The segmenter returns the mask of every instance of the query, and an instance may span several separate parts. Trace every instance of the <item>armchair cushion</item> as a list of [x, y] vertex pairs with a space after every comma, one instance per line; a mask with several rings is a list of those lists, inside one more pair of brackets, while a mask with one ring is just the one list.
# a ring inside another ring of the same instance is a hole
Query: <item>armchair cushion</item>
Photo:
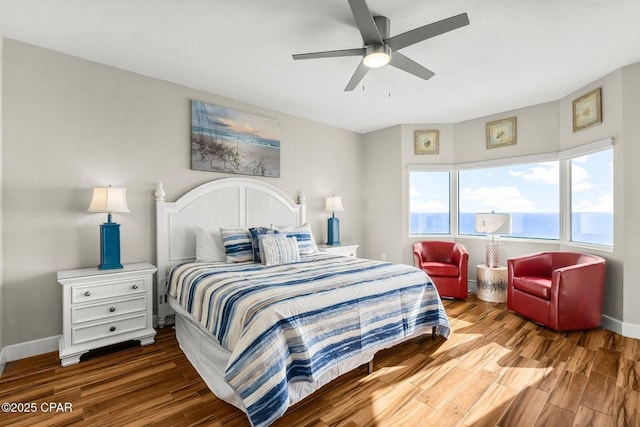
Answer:
[[550, 291], [552, 282], [550, 277], [513, 277], [513, 286], [515, 288], [532, 295], [549, 300], [550, 296]]
[[422, 263], [422, 269], [428, 272], [428, 274], [436, 276], [457, 277], [459, 276], [460, 268], [456, 265], [439, 262], [431, 262], [427, 261]]

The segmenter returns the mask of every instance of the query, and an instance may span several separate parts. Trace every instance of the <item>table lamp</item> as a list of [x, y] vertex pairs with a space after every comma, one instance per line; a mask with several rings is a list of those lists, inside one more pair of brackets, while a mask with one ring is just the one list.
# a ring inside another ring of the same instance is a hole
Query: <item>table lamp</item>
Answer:
[[123, 268], [120, 259], [120, 225], [112, 221], [112, 213], [126, 213], [130, 212], [127, 205], [126, 198], [126, 189], [117, 187], [98, 187], [94, 188], [91, 202], [87, 211], [94, 213], [108, 213], [107, 222], [100, 225], [100, 264], [98, 268], [102, 270]]
[[327, 223], [328, 236], [326, 245], [340, 245], [339, 232], [339, 219], [335, 217], [335, 212], [344, 211], [341, 200], [341, 196], [332, 196], [326, 198], [326, 202], [324, 210], [326, 212], [332, 212], [332, 217], [328, 218]]
[[499, 235], [511, 234], [511, 214], [490, 213], [475, 213], [475, 232], [486, 234], [489, 239], [486, 248], [486, 265], [491, 268], [499, 267], [499, 254], [500, 250]]

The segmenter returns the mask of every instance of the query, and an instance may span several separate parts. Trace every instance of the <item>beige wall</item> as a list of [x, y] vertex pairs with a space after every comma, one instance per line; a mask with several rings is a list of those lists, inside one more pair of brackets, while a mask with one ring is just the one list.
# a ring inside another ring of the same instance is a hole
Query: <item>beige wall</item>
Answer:
[[360, 252], [361, 256], [373, 259], [385, 260], [393, 262], [402, 262], [402, 247], [397, 243], [402, 231], [402, 224], [398, 217], [397, 212], [402, 203], [402, 179], [398, 171], [402, 168], [401, 157], [401, 147], [398, 142], [401, 137], [401, 126], [396, 126], [367, 134], [364, 138], [364, 175], [362, 191], [365, 201], [365, 215], [362, 225], [364, 232], [364, 250]]
[[155, 218], [153, 193], [156, 182], [163, 181], [169, 202], [192, 188], [210, 180], [231, 175], [190, 170], [190, 99], [196, 99], [276, 119], [281, 124], [281, 178], [263, 178], [294, 198], [300, 190], [305, 191], [308, 207], [308, 219], [319, 242], [326, 239], [326, 213], [322, 212], [325, 197], [335, 193], [342, 196], [345, 209], [341, 214], [341, 238], [345, 241], [362, 242], [363, 201], [361, 196], [363, 141], [362, 135], [328, 126], [36, 47], [4, 39], [4, 137], [3, 155], [4, 173], [4, 280], [3, 345], [8, 345], [61, 334], [61, 290], [55, 279], [57, 270], [96, 266], [99, 261], [98, 225], [106, 219], [102, 214], [86, 213], [93, 187], [108, 184], [126, 187], [130, 214], [113, 215], [121, 225], [122, 262], [155, 261]]
[[622, 173], [616, 175], [623, 186], [621, 191], [623, 206], [623, 216], [616, 224], [616, 238], [623, 240], [620, 250], [619, 258], [624, 259], [624, 297], [623, 301], [624, 321], [633, 325], [640, 325], [640, 263], [637, 258], [640, 253], [640, 192], [638, 188], [640, 181], [640, 63], [622, 69], [622, 118], [623, 156], [617, 161], [624, 165]]
[[[380, 166], [390, 164], [365, 162], [365, 177], [379, 172], [393, 182], [402, 181], [402, 187], [384, 185], [368, 192], [380, 200], [387, 198], [393, 201], [393, 207], [386, 209], [385, 223], [402, 225], [391, 229], [399, 234], [382, 236], [378, 233], [367, 233], [367, 257], [379, 258], [378, 249], [383, 241], [401, 244], [400, 262], [412, 264], [412, 243], [422, 239], [408, 237], [408, 193], [407, 172], [409, 165], [458, 164], [555, 152], [611, 137], [617, 142], [614, 152], [615, 243], [613, 252], [573, 246], [512, 240], [503, 240], [501, 259], [543, 250], [580, 250], [595, 253], [607, 259], [607, 278], [604, 311], [607, 316], [622, 322], [631, 324], [632, 335], [640, 336], [640, 288], [637, 284], [640, 276], [640, 266], [631, 254], [639, 254], [640, 228], [636, 219], [640, 216], [640, 197], [635, 184], [640, 183], [640, 169], [636, 166], [640, 158], [640, 100], [640, 63], [616, 71], [556, 101], [449, 125], [435, 124], [413, 124], [400, 126], [399, 139], [397, 131], [386, 140], [387, 146], [380, 140], [370, 145], [371, 135], [365, 135], [366, 150], [379, 150], [379, 154], [367, 152], [367, 159], [386, 158], [393, 146], [393, 153], [401, 152], [401, 166], [392, 165], [393, 171], [380, 171]], [[571, 111], [573, 100], [596, 87], [602, 87], [603, 99], [603, 124], [573, 133]], [[516, 116], [518, 121], [518, 141], [515, 145], [486, 150], [485, 137], [486, 122]], [[413, 155], [413, 132], [419, 129], [440, 129], [440, 155]], [[458, 238], [470, 252], [470, 280], [475, 281], [475, 265], [484, 262], [484, 240], [477, 238]], [[380, 221], [367, 215], [365, 219], [365, 230], [372, 230]], [[402, 193], [402, 202], [397, 201], [397, 191]]]

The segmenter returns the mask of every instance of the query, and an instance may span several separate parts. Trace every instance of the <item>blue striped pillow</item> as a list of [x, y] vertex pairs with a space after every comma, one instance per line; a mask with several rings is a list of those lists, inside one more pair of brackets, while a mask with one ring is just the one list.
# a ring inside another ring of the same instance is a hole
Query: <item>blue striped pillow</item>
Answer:
[[253, 261], [253, 254], [251, 242], [251, 237], [248, 228], [220, 228], [220, 232], [225, 249], [226, 255], [226, 262], [228, 263]]
[[293, 226], [285, 227], [274, 227], [279, 231], [289, 237], [296, 237], [300, 255], [306, 255], [318, 252], [318, 249], [310, 228], [308, 224], [297, 227]]

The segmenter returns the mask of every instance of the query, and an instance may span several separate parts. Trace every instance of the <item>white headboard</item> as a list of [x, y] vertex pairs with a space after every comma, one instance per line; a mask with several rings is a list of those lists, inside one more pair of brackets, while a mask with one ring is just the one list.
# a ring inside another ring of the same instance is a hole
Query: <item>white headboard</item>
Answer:
[[200, 225], [206, 228], [268, 226], [273, 225], [303, 225], [306, 221], [306, 211], [303, 193], [299, 193], [299, 202], [297, 203], [279, 189], [262, 181], [245, 178], [225, 178], [206, 183], [186, 193], [174, 202], [166, 202], [163, 184], [158, 182], [155, 194], [156, 200], [156, 244], [158, 269], [156, 290], [157, 304], [157, 322], [159, 326], [164, 326], [167, 316], [172, 313], [168, 303], [165, 289], [167, 274], [170, 268], [179, 263], [195, 260], [195, 226]]

